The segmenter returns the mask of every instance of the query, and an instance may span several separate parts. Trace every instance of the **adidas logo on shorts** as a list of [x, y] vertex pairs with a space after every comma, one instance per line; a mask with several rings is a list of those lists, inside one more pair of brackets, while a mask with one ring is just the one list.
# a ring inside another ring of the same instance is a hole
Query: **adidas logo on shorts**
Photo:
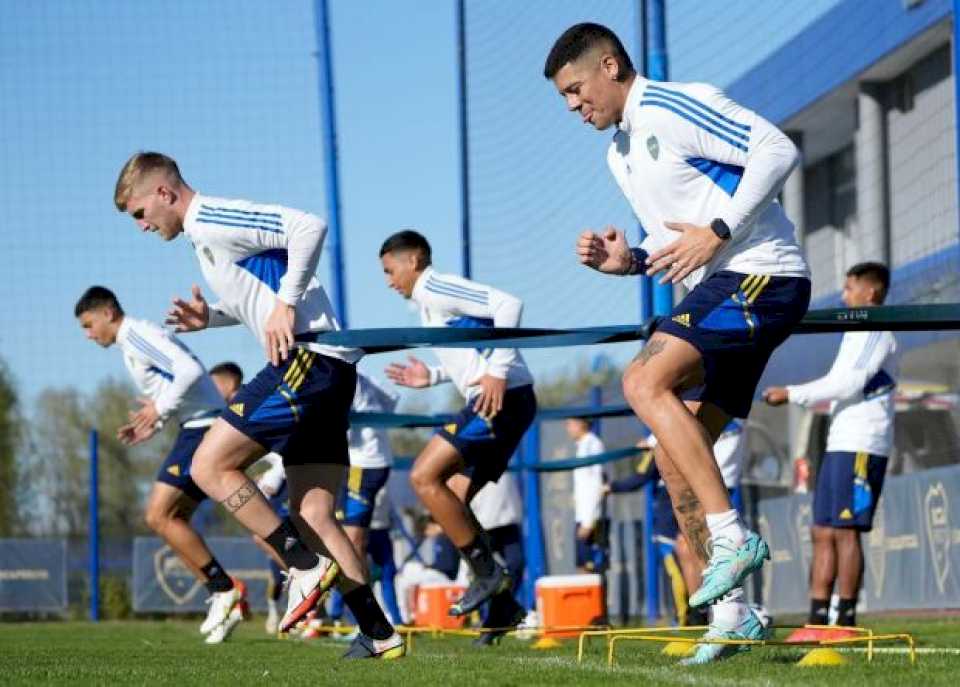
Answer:
[[238, 416], [243, 417], [244, 405], [241, 401], [240, 403], [234, 403], [229, 406], [229, 410]]
[[690, 327], [691, 325], [690, 317], [689, 313], [685, 313], [672, 317], [673, 321], [685, 327]]

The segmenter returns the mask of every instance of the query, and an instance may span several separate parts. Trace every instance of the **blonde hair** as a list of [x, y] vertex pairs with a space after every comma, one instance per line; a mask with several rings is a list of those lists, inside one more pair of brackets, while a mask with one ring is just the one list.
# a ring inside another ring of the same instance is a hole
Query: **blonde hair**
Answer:
[[141, 151], [133, 155], [124, 165], [117, 180], [114, 197], [115, 206], [122, 212], [126, 212], [128, 202], [133, 194], [134, 188], [149, 175], [156, 172], [161, 172], [177, 183], [184, 183], [176, 162], [171, 158], [161, 153]]

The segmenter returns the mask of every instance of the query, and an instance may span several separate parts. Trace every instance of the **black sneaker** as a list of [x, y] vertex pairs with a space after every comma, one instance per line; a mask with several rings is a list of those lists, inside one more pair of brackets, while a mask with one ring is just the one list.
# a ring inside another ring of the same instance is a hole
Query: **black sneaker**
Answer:
[[504, 602], [503, 611], [494, 614], [495, 605], [499, 601], [495, 597], [491, 602], [492, 606], [490, 616], [487, 620], [487, 625], [493, 629], [485, 632], [473, 640], [472, 644], [476, 647], [484, 647], [495, 646], [511, 630], [517, 627], [526, 618], [526, 610], [516, 602], [511, 594]]
[[498, 565], [496, 565], [493, 574], [487, 577], [476, 577], [461, 598], [452, 604], [448, 612], [450, 616], [457, 617], [469, 614], [498, 593], [511, 589], [512, 581], [506, 569]]
[[392, 636], [384, 640], [375, 640], [361, 633], [357, 634], [348, 650], [342, 657], [348, 659], [358, 659], [371, 658], [385, 660], [401, 658], [405, 655], [405, 644], [400, 634], [395, 632]]

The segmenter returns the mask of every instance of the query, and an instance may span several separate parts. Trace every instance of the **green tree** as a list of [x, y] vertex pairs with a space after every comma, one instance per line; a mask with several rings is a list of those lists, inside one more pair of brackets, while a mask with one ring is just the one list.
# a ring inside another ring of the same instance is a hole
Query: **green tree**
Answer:
[[20, 500], [19, 483], [18, 457], [22, 442], [23, 433], [18, 398], [12, 377], [4, 364], [0, 361], [0, 537], [18, 534], [20, 529], [20, 515], [18, 505]]

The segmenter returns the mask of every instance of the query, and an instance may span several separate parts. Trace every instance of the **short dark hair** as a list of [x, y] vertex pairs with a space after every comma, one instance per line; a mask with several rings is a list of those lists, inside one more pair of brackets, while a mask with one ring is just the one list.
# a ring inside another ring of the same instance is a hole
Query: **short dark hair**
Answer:
[[209, 370], [209, 375], [221, 374], [234, 376], [241, 383], [243, 379], [243, 373], [239, 365], [231, 361], [225, 361], [216, 365]]
[[609, 47], [622, 68], [621, 81], [635, 71], [632, 62], [621, 41], [613, 31], [602, 25], [588, 22], [577, 24], [569, 28], [556, 40], [547, 57], [544, 68], [544, 77], [551, 80], [565, 65], [576, 61], [589, 51], [599, 46]]
[[92, 286], [86, 290], [77, 302], [74, 309], [75, 317], [79, 318], [84, 313], [99, 308], [107, 306], [112, 307], [118, 315], [123, 316], [124, 312], [118, 300], [112, 291], [102, 286]]
[[881, 287], [880, 302], [882, 303], [885, 299], [889, 289], [890, 279], [890, 272], [887, 266], [878, 262], [863, 262], [854, 265], [848, 269], [846, 276], [860, 279], [865, 278], [873, 281]]
[[382, 258], [385, 254], [401, 251], [415, 250], [420, 252], [422, 260], [419, 267], [426, 267], [432, 263], [432, 250], [430, 245], [426, 238], [421, 234], [413, 230], [403, 230], [393, 234], [385, 240], [380, 249], [379, 256]]

